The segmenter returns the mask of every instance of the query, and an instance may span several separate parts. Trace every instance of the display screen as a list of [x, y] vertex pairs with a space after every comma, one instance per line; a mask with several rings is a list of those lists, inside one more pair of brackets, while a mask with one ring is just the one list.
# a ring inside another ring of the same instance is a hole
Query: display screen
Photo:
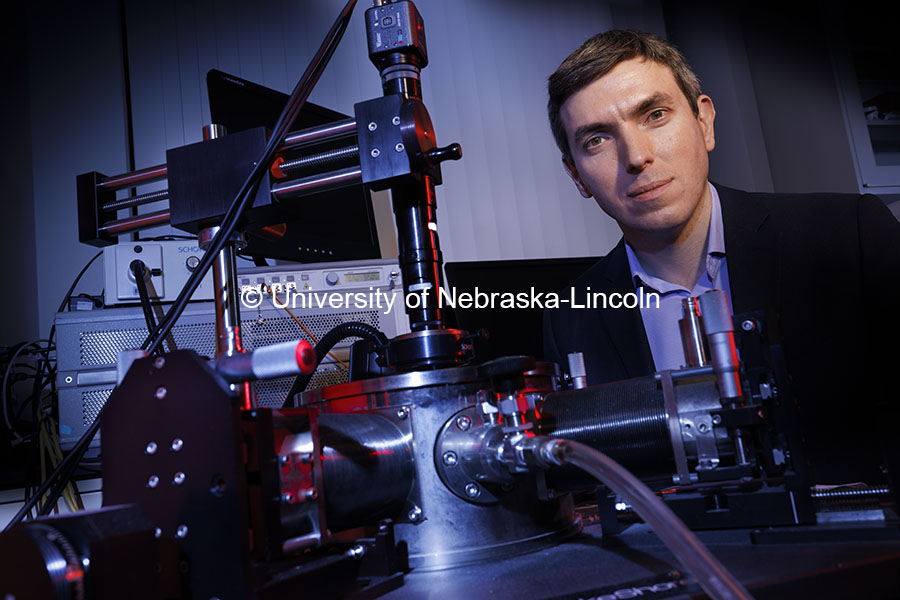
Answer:
[[380, 278], [380, 272], [376, 271], [377, 272], [353, 273], [346, 273], [342, 276], [345, 283], [351, 283], [373, 281], [378, 281]]

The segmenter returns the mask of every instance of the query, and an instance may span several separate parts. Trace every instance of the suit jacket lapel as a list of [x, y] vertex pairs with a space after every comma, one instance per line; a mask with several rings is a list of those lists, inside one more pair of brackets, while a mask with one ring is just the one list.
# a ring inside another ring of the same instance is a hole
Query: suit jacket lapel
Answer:
[[[629, 377], [635, 377], [645, 375], [654, 371], [654, 364], [649, 344], [638, 307], [600, 310], [598, 310], [614, 345]], [[608, 294], [614, 292], [625, 294], [635, 291], [625, 249], [624, 237], [607, 257], [607, 265], [603, 292]]]
[[763, 204], [751, 198], [748, 193], [716, 185], [721, 203], [725, 235], [726, 257], [732, 297], [732, 305], [735, 313], [764, 309], [771, 319], [776, 316], [776, 312], [781, 303], [778, 294], [778, 286], [780, 264], [778, 236], [769, 222], [769, 212]]

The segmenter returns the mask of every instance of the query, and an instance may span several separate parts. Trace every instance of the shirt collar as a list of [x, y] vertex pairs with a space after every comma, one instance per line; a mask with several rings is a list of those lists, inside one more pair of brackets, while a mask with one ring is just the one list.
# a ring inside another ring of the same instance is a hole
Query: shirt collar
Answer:
[[[724, 227], [722, 217], [720, 198], [714, 185], [708, 182], [712, 202], [708, 235], [708, 247], [706, 260], [707, 276], [711, 282], [716, 281], [721, 267], [722, 260], [725, 256]], [[642, 286], [662, 294], [678, 291], [691, 292], [683, 287], [649, 275], [640, 264], [631, 246], [626, 241], [625, 245], [626, 253], [635, 286]]]

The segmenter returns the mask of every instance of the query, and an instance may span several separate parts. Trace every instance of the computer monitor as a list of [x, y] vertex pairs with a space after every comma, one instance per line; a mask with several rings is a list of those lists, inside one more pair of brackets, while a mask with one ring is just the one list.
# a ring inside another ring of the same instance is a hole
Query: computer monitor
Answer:
[[[451, 292], [474, 294], [475, 290], [484, 293], [530, 293], [533, 287], [536, 293], [557, 293], [564, 289], [590, 267], [598, 261], [600, 257], [506, 260], [466, 262], [450, 262], [445, 265], [446, 287]], [[458, 328], [472, 332], [485, 328], [489, 335], [489, 339], [476, 341], [475, 350], [477, 363], [502, 356], [523, 355], [543, 358], [542, 315], [541, 307], [517, 308], [503, 308], [496, 305], [492, 308], [480, 308], [473, 306], [464, 309], [458, 305], [449, 316]]]
[[[255, 257], [273, 258], [297, 262], [321, 262], [381, 258], [371, 197], [362, 184], [297, 199], [287, 208], [285, 222], [275, 224], [265, 230], [247, 231], [248, 247], [241, 253]], [[212, 123], [224, 126], [228, 134], [263, 126], [272, 129], [290, 97], [283, 93], [214, 69], [207, 72], [207, 85]], [[345, 119], [347, 115], [306, 102], [290, 130], [294, 131]], [[318, 151], [340, 146], [339, 142], [316, 147]]]

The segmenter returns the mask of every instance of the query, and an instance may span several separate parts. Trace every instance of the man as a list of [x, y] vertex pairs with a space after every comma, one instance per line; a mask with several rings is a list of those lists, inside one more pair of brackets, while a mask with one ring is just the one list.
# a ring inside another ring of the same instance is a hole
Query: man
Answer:
[[829, 456], [813, 460], [816, 481], [836, 483], [846, 477], [881, 478], [876, 465], [861, 471], [860, 462], [874, 450], [876, 431], [893, 385], [888, 374], [898, 366], [900, 279], [900, 226], [880, 200], [872, 196], [751, 194], [708, 183], [708, 153], [714, 149], [715, 107], [676, 48], [659, 37], [636, 32], [610, 31], [594, 37], [566, 59], [549, 80], [549, 117], [565, 168], [583, 197], [592, 198], [619, 224], [624, 237], [613, 251], [572, 284], [579, 298], [590, 288], [590, 293], [658, 292], [661, 308], [605, 309], [562, 308], [544, 313], [545, 358], [565, 366], [567, 353], [583, 351], [589, 384], [594, 385], [681, 367], [684, 363], [676, 319], [681, 318], [681, 299], [712, 289], [728, 290], [734, 313], [765, 309], [773, 333], [782, 341], [811, 456]]

